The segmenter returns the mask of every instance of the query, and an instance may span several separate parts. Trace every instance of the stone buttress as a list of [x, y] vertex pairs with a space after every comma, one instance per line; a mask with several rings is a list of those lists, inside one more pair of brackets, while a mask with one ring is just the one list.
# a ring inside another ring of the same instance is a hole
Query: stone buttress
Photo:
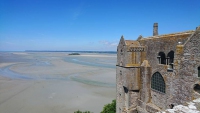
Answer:
[[117, 56], [117, 64], [116, 68], [117, 78], [117, 101], [116, 99], [117, 105], [117, 113], [131, 113], [135, 111], [136, 111], [137, 103], [139, 96], [140, 98], [139, 92], [141, 80], [140, 77], [140, 68], [141, 64], [145, 58], [146, 54], [145, 53], [145, 47], [140, 45], [138, 41], [132, 41], [124, 40], [123, 36], [122, 36], [119, 44], [117, 50], [118, 51]]

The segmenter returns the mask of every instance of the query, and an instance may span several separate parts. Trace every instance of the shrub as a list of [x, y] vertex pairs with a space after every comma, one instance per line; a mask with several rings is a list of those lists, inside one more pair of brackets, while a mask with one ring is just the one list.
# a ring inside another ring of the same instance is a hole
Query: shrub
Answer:
[[[104, 110], [100, 112], [103, 113], [116, 113], [116, 100], [112, 100], [112, 103], [104, 105], [103, 109]], [[89, 111], [82, 112], [84, 111], [78, 111], [80, 110], [73, 112], [75, 113], [93, 113]]]
[[70, 55], [81, 55], [78, 53], [69, 53], [71, 54], [67, 54]]
[[73, 112], [75, 113], [93, 113], [89, 111], [82, 112], [84, 111], [78, 111], [80, 110]]
[[112, 100], [112, 103], [104, 105], [103, 111], [100, 112], [102, 113], [116, 113], [116, 100]]

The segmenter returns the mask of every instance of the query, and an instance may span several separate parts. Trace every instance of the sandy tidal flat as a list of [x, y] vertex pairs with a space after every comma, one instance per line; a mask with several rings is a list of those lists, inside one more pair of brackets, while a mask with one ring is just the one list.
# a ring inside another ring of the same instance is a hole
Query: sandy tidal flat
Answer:
[[72, 113], [78, 110], [87, 110], [91, 111], [95, 113], [99, 113], [102, 109], [104, 105], [111, 102], [115, 97], [116, 88], [115, 87], [115, 74], [116, 54], [87, 54], [85, 53], [80, 55], [74, 56], [69, 56], [68, 53], [50, 52], [1, 52], [0, 55], [0, 113]]

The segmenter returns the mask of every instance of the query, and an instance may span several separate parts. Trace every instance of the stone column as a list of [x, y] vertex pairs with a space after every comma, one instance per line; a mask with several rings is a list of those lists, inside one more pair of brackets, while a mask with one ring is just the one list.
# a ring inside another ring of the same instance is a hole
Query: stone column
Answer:
[[150, 65], [149, 65], [147, 60], [144, 60], [141, 66], [141, 90], [140, 88], [141, 92], [140, 94], [142, 95], [140, 96], [141, 98], [139, 99], [145, 103], [148, 103], [150, 100], [150, 87], [151, 73], [151, 69]]

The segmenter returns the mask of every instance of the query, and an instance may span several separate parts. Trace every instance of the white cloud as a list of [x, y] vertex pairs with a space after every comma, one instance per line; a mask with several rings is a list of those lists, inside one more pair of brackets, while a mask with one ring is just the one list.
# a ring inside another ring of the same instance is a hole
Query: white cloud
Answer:
[[112, 46], [116, 47], [118, 43], [115, 41], [111, 42], [107, 41], [103, 40], [105, 41], [99, 41], [99, 43], [100, 43], [107, 46]]
[[112, 43], [111, 42], [111, 46], [117, 46], [119, 44], [116, 42]]

